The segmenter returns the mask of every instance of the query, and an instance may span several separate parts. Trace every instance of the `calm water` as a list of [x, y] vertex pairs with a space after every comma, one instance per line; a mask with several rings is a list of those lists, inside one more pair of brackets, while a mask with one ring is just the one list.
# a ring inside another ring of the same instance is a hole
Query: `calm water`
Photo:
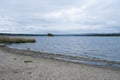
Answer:
[[58, 37], [49, 37], [35, 36], [37, 37], [33, 37], [35, 38], [37, 42], [35, 43], [16, 44], [12, 44], [8, 46], [21, 49], [25, 49], [30, 48], [31, 50], [38, 51], [51, 52], [56, 54], [60, 54], [76, 56], [80, 56], [93, 59], [95, 58], [104, 60], [120, 62], [120, 37], [77, 37], [73, 36], [69, 37], [62, 37], [64, 36]]

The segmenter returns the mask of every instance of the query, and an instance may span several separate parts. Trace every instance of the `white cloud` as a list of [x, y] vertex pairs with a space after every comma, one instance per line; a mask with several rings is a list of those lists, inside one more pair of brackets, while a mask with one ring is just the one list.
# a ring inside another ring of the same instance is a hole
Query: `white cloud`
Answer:
[[[102, 1], [90, 0], [92, 1], [88, 1], [84, 3], [82, 4], [84, 5], [77, 7], [73, 6], [65, 9], [57, 10], [52, 12], [52, 11], [49, 13], [44, 14], [43, 16], [46, 18], [56, 19], [60, 19], [64, 21], [64, 20], [73, 21], [77, 21], [82, 19], [83, 21], [84, 18], [88, 18], [89, 16], [88, 14], [90, 13], [86, 13], [87, 11], [85, 10], [91, 9], [88, 7], [92, 7], [91, 6], [100, 2]], [[93, 17], [95, 16], [90, 16], [92, 17]]]
[[74, 7], [66, 9], [65, 9], [53, 12], [48, 13], [44, 15], [43, 16], [48, 19], [50, 18], [51, 19], [56, 19], [66, 21], [73, 21], [80, 20], [84, 15], [85, 17], [85, 15], [81, 9], [79, 8]]

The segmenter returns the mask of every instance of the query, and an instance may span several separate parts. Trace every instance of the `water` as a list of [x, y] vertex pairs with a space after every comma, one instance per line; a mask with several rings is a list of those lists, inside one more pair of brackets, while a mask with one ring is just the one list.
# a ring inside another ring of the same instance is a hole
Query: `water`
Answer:
[[36, 43], [30, 43], [18, 44], [14, 44], [8, 45], [11, 47], [21, 49], [25, 49], [30, 48], [31, 50], [38, 51], [48, 52], [58, 54], [68, 55], [73, 56], [77, 56], [93, 59], [105, 60], [109, 61], [120, 62], [120, 37], [79, 37], [81, 36], [75, 37], [77, 36], [71, 36], [67, 37], [63, 36], [56, 37], [34, 36], [35, 40], [36, 38]]

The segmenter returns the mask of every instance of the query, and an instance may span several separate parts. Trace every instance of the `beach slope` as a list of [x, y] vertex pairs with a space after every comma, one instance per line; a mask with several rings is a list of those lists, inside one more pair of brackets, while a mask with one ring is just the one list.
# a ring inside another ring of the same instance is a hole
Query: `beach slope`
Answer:
[[0, 48], [0, 80], [120, 80], [120, 71], [119, 69], [103, 68], [92, 66], [81, 64], [74, 63], [65, 61], [62, 61], [50, 59], [38, 58], [29, 56], [21, 55], [18, 54], [19, 52], [16, 54], [15, 54], [4, 49]]

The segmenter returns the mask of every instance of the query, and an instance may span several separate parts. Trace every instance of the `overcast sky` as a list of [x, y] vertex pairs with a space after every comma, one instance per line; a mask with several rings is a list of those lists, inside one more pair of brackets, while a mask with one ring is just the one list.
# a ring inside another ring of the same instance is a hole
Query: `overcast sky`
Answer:
[[11, 33], [68, 33], [104, 33], [109, 33], [120, 32], [120, 0], [0, 0], [0, 32]]

